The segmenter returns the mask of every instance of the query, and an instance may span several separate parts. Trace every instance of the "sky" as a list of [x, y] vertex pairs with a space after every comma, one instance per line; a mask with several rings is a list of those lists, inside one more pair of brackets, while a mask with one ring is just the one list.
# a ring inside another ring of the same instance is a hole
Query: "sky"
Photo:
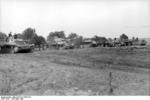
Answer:
[[145, 38], [150, 37], [150, 0], [0, 0], [0, 31], [5, 33], [8, 34], [9, 32], [16, 33], [22, 33], [25, 29], [29, 27], [34, 28], [36, 29], [36, 33], [45, 37], [47, 37], [50, 32], [58, 31], [62, 31], [63, 30], [67, 35], [70, 33], [76, 33], [85, 37], [90, 37], [95, 35], [108, 37], [115, 38], [113, 37], [118, 37], [123, 33], [127, 34], [130, 38], [134, 36], [136, 37]]

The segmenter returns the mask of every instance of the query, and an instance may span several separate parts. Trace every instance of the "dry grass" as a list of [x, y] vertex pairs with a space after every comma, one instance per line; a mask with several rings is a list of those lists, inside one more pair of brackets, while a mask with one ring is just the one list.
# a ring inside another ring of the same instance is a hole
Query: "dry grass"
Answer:
[[7, 77], [7, 81], [1, 81], [0, 87], [0, 95], [42, 95], [109, 95], [109, 72], [112, 71], [112, 81], [113, 95], [149, 95], [150, 91], [150, 73], [149, 75], [150, 69], [149, 70], [150, 61], [149, 63], [150, 57], [150, 49], [130, 49], [120, 48], [122, 49], [114, 48], [89, 48], [87, 49], [63, 50], [49, 50], [37, 52], [26, 54], [6, 54], [0, 55], [0, 64], [1, 62], [0, 71], [0, 75], [4, 75], [1, 79], [6, 79], [4, 78], [5, 74]]
[[46, 55], [46, 58], [50, 58], [48, 59], [53, 62], [62, 64], [67, 65], [74, 65], [86, 67], [91, 68], [98, 67], [102, 67], [101, 65], [105, 66], [103, 67], [108, 67], [104, 65], [107, 65], [122, 66], [134, 68], [136, 67], [143, 68], [149, 68], [150, 62], [149, 63], [150, 57], [150, 50], [144, 49], [140, 50], [134, 49], [129, 49], [121, 48], [123, 49], [115, 48], [88, 48], [88, 49], [70, 50], [65, 50], [57, 51], [55, 50], [42, 53], [38, 56], [36, 57], [43, 57], [43, 59]]

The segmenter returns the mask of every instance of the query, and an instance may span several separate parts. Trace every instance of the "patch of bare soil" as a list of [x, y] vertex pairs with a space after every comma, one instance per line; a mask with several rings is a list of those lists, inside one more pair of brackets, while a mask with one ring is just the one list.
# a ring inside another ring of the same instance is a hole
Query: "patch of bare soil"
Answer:
[[[101, 54], [103, 51], [103, 56], [100, 54], [96, 54], [90, 51], [86, 50], [85, 53], [81, 50], [64, 51], [50, 50], [45, 51], [31, 53], [19, 54], [1, 54], [0, 57], [0, 95], [150, 95], [150, 71], [146, 64], [148, 63], [147, 60], [145, 62], [146, 67], [140, 68], [138, 67], [143, 65], [138, 63], [137, 68], [134, 63], [127, 65], [128, 62], [123, 63], [123, 62], [119, 65], [119, 61], [123, 60], [122, 55], [114, 55], [118, 57], [115, 63], [108, 60], [112, 59], [110, 54], [106, 51], [101, 50]], [[109, 72], [112, 72], [112, 84], [111, 88], [113, 89], [113, 93], [110, 94], [109, 77]], [[132, 61], [138, 61], [137, 59], [148, 59], [147, 56], [143, 57], [143, 56], [140, 57], [136, 55], [132, 55], [138, 57], [135, 59], [131, 58]], [[128, 60], [129, 56], [126, 55], [124, 59]], [[143, 63], [144, 63], [144, 60], [138, 60]], [[98, 50], [96, 49], [98, 53]], [[120, 65], [120, 70], [119, 68]]]

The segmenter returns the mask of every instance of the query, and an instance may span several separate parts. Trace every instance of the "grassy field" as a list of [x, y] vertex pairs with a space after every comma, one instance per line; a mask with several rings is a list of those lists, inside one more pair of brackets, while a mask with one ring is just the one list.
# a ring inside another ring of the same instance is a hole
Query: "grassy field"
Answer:
[[[96, 48], [90, 48], [67, 50], [53, 50], [37, 51], [33, 53], [3, 54], [0, 55], [0, 94], [3, 95], [9, 94], [7, 95], [150, 95], [150, 48], [140, 48], [142, 49], [134, 48], [105, 48], [100, 47]], [[110, 93], [110, 89], [109, 82], [110, 82], [109, 75], [110, 71], [112, 74], [112, 86], [113, 92]]]

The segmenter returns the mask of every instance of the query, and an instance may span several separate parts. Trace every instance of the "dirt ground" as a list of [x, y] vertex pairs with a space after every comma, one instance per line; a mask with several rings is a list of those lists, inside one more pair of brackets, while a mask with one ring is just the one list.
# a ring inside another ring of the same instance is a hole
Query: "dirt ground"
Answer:
[[[120, 49], [112, 48], [114, 49], [104, 48], [91, 48], [87, 49], [63, 50], [54, 50], [36, 51], [33, 53], [28, 53], [6, 54], [0, 54], [0, 95], [150, 95], [150, 50], [148, 49], [141, 50], [141, 49], [137, 50], [137, 49], [132, 50], [126, 49]], [[109, 73], [112, 72], [112, 83], [111, 88], [109, 84], [110, 80]], [[110, 87], [112, 90], [110, 93]]]

